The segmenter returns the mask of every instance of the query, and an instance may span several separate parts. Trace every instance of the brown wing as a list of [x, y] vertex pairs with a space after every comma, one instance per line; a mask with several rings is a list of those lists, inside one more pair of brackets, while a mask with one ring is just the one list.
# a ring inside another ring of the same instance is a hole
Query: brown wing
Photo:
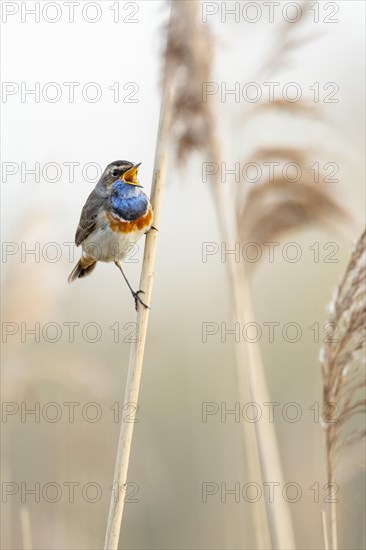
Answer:
[[100, 209], [103, 204], [105, 200], [105, 196], [103, 196], [94, 189], [88, 198], [82, 210], [80, 219], [79, 224], [76, 231], [75, 239], [75, 243], [78, 247], [84, 240], [87, 237], [93, 232], [96, 227], [97, 220]]

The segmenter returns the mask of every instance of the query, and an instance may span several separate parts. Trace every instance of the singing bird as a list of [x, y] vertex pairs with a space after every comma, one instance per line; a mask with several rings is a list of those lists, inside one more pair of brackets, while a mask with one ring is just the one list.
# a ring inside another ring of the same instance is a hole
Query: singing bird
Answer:
[[127, 161], [119, 160], [108, 165], [96, 186], [89, 196], [82, 210], [75, 237], [75, 244], [82, 247], [82, 256], [68, 278], [69, 283], [89, 275], [94, 269], [98, 261], [105, 262], [114, 262], [121, 272], [130, 290], [135, 301], [135, 307], [138, 308], [138, 303], [148, 307], [141, 299], [139, 295], [143, 290], [135, 292], [126, 277], [120, 263], [138, 240], [152, 228], [153, 218], [153, 211], [149, 199], [142, 190], [137, 178], [138, 169], [141, 163], [137, 164]]

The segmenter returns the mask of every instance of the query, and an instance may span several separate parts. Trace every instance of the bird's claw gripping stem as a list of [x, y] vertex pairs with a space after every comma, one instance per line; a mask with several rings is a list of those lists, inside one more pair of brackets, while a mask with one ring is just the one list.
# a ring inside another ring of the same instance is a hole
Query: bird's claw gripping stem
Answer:
[[143, 290], [138, 290], [140, 291], [134, 292], [132, 294], [135, 301], [135, 306], [136, 312], [138, 309], [138, 303], [139, 303], [148, 309], [152, 309], [147, 304], [143, 302], [139, 296], [140, 293], [146, 294], [145, 293]]

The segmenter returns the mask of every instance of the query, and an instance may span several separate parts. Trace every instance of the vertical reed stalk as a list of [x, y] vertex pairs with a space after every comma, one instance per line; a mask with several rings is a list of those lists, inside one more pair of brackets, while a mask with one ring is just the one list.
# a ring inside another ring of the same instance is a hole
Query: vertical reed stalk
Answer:
[[[263, 478], [256, 431], [253, 423], [243, 422], [243, 430], [244, 450], [246, 462], [246, 474], [249, 481], [257, 483], [263, 488]], [[224, 195], [222, 184], [218, 177], [213, 187], [214, 201], [222, 235], [226, 243], [235, 243], [236, 239], [233, 237], [234, 225], [230, 223], [232, 216], [231, 206]], [[272, 549], [268, 519], [264, 499], [260, 498], [259, 502], [253, 503], [252, 508], [256, 545], [259, 550]], [[246, 403], [252, 401], [252, 393], [250, 387], [248, 370], [246, 364], [246, 356], [245, 349], [239, 345], [235, 346], [237, 376], [239, 384], [238, 389], [241, 402]], [[233, 312], [233, 322], [241, 323], [241, 279], [235, 262], [229, 259], [227, 264], [229, 283]], [[211, 158], [218, 162], [221, 157], [218, 144], [212, 140], [210, 147]]]
[[321, 512], [322, 532], [323, 536], [323, 540], [324, 550], [329, 550], [328, 530], [327, 526], [327, 522], [325, 510], [322, 510]]
[[[123, 512], [129, 461], [132, 441], [134, 423], [125, 423], [121, 422], [118, 451], [117, 452], [113, 487], [119, 489], [112, 491], [104, 550], [117, 550]], [[154, 213], [154, 226], [159, 227], [160, 208], [166, 169], [166, 154], [168, 147], [168, 138], [170, 125], [173, 87], [166, 70], [163, 85], [159, 125], [155, 157], [154, 172], [151, 193], [151, 201]], [[149, 309], [139, 306], [137, 316], [138, 340], [131, 347], [124, 403], [138, 403], [139, 391], [149, 315]], [[157, 236], [157, 231], [150, 231], [146, 238], [140, 284], [139, 288], [144, 290], [147, 303], [151, 303]]]
[[32, 536], [30, 520], [29, 508], [25, 505], [21, 505], [20, 510], [20, 525], [22, 537], [23, 545], [23, 550], [32, 550], [33, 546], [32, 541]]
[[[325, 436], [326, 444], [327, 477], [328, 485], [329, 492], [333, 486], [336, 486], [335, 478], [334, 465], [334, 441], [333, 439], [334, 435], [332, 431], [328, 429]], [[334, 498], [331, 498], [328, 506], [329, 522], [330, 546], [331, 550], [338, 550], [338, 538], [337, 515], [337, 504]]]
[[[255, 448], [247, 450], [248, 474], [255, 476], [255, 480], [259, 482], [276, 482], [283, 486], [283, 477], [275, 431], [274, 424], [262, 419], [254, 424], [255, 436], [253, 438], [253, 426], [250, 434], [249, 428], [243, 432], [246, 444], [256, 442]], [[258, 548], [262, 549], [268, 547], [295, 550], [295, 544], [291, 517], [288, 505], [284, 500], [276, 499], [276, 503], [271, 503], [266, 500], [267, 512], [267, 518], [263, 509], [259, 508], [255, 509], [254, 521], [257, 527], [256, 532]], [[262, 362], [259, 344], [243, 340], [238, 346], [236, 364], [239, 378], [249, 386], [245, 390], [242, 386], [240, 391], [249, 396], [250, 400], [262, 405], [270, 400]], [[228, 255], [227, 265], [233, 305], [234, 320], [241, 326], [254, 321], [248, 277], [243, 263], [236, 263], [232, 255]], [[233, 210], [230, 213], [230, 205], [223, 195], [223, 186], [218, 176], [214, 185], [214, 200], [223, 236], [227, 243], [234, 246], [236, 242], [240, 242], [239, 229]], [[211, 154], [218, 162], [220, 153], [217, 144], [211, 143]], [[268, 520], [270, 541], [268, 539]], [[259, 458], [259, 464], [255, 461]]]
[[330, 524], [331, 532], [332, 550], [338, 550], [338, 545], [337, 524], [337, 510], [336, 503], [337, 502], [333, 501], [330, 504]]
[[[337, 508], [336, 503], [334, 498], [331, 498], [329, 504], [328, 510], [329, 514], [329, 521], [330, 543], [332, 550], [338, 550]], [[329, 429], [326, 432], [327, 465], [328, 483], [328, 489], [331, 490], [332, 486], [335, 486], [334, 466], [333, 461], [333, 443], [332, 439], [333, 435]]]
[[[259, 422], [254, 423], [256, 435], [262, 473], [264, 482], [277, 482], [281, 488], [284, 483], [280, 458], [274, 424], [261, 417]], [[288, 504], [282, 498], [278, 498], [272, 503], [266, 498], [267, 514], [271, 541], [273, 549], [284, 549], [295, 550], [295, 545], [291, 516]], [[270, 402], [270, 398], [267, 385], [259, 346], [257, 342], [248, 342], [244, 341], [240, 344], [243, 348], [242, 363], [238, 368], [246, 368], [248, 372], [249, 388], [251, 399], [262, 407], [264, 403]], [[234, 264], [240, 276], [240, 285], [235, 285], [233, 292], [236, 303], [240, 305], [239, 322], [241, 326], [254, 321], [254, 315], [251, 302], [251, 296], [249, 284], [244, 266], [239, 264]]]

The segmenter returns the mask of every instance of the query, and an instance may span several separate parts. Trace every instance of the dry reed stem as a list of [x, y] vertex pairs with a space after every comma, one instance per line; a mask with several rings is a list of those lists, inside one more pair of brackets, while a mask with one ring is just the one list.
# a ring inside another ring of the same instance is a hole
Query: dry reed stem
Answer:
[[20, 510], [20, 525], [22, 537], [23, 545], [23, 550], [31, 550], [33, 549], [31, 529], [30, 520], [29, 508], [25, 505], [21, 505]]
[[[275, 481], [283, 485], [283, 476], [274, 424], [262, 419], [255, 424], [255, 430], [262, 477], [264, 481]], [[258, 403], [271, 402], [267, 386], [260, 350], [258, 343], [249, 343], [242, 339], [240, 344], [241, 352], [241, 361], [238, 365], [238, 370], [245, 369], [249, 385], [248, 389], [251, 401]], [[276, 504], [266, 501], [270, 535], [271, 547], [275, 549], [295, 549], [295, 545], [291, 517], [288, 505], [285, 500], [280, 499]], [[247, 273], [243, 264], [238, 264], [230, 260], [231, 284], [236, 313], [235, 319], [243, 326], [249, 322], [253, 322], [254, 316], [251, 303], [251, 295]]]
[[[255, 443], [254, 447], [246, 448], [246, 454], [248, 461], [248, 474], [255, 476], [249, 480], [274, 481], [283, 484], [283, 477], [274, 424], [262, 421], [245, 427], [244, 437], [246, 445]], [[295, 549], [295, 544], [291, 517], [288, 505], [284, 500], [280, 500], [276, 505], [266, 502], [267, 514], [265, 512], [263, 504], [255, 510], [254, 522], [258, 529], [256, 534], [259, 549], [269, 548], [282, 549]], [[236, 346], [238, 379], [246, 385], [240, 384], [239, 389], [243, 402], [251, 402], [262, 403], [270, 401], [259, 344], [243, 340]], [[248, 276], [244, 263], [237, 263], [232, 255], [228, 255], [226, 263], [233, 306], [234, 322], [238, 322], [241, 327], [254, 320]], [[214, 201], [223, 237], [228, 249], [233, 249], [235, 243], [240, 241], [240, 227], [233, 214], [233, 204], [228, 201], [219, 177], [217, 175], [213, 187]], [[220, 159], [220, 147], [212, 135], [209, 145], [210, 160], [214, 159], [218, 163]]]
[[[134, 423], [126, 423], [122, 421], [120, 431], [113, 486], [118, 488], [118, 495], [112, 493], [104, 550], [117, 550], [123, 512], [129, 461], [133, 434]], [[165, 181], [166, 155], [168, 147], [168, 138], [171, 121], [173, 86], [166, 71], [163, 86], [163, 90], [156, 150], [154, 171], [151, 194], [151, 202], [154, 213], [154, 227], [159, 226], [161, 198]], [[149, 315], [149, 309], [139, 306], [137, 314], [138, 340], [131, 347], [125, 394], [124, 403], [138, 403], [139, 391]], [[149, 304], [151, 300], [157, 239], [157, 232], [153, 230], [147, 234], [139, 289], [145, 290], [144, 298]]]
[[321, 514], [322, 530], [323, 540], [324, 550], [329, 550], [329, 542], [327, 525], [326, 514], [325, 510], [321, 510]]
[[[326, 440], [327, 468], [328, 483], [332, 485], [335, 481], [335, 453], [337, 448], [350, 441], [340, 441], [341, 428], [351, 419], [360, 413], [364, 413], [366, 409], [365, 388], [365, 374], [366, 302], [365, 298], [366, 288], [366, 233], [364, 232], [357, 243], [345, 273], [337, 289], [329, 309], [329, 322], [331, 327], [337, 330], [333, 337], [328, 338], [321, 351], [320, 359], [323, 383], [323, 403], [324, 407], [323, 424]], [[338, 546], [337, 535], [336, 502], [330, 504], [331, 549], [336, 550]], [[352, 441], [363, 436], [365, 431], [354, 431], [349, 439]]]
[[[245, 386], [240, 386], [239, 390], [245, 402], [252, 401], [258, 403], [271, 402], [265, 377], [259, 343], [250, 343], [245, 340], [241, 340], [237, 347], [237, 366], [239, 380], [245, 382]], [[248, 451], [251, 459], [259, 458], [259, 475], [255, 463], [249, 464], [257, 480], [274, 481], [284, 484], [274, 424], [262, 420], [249, 426], [255, 429], [255, 448]], [[266, 547], [294, 550], [295, 546], [291, 517], [288, 505], [283, 499], [275, 504], [267, 503], [267, 516], [263, 518], [263, 511], [259, 510], [260, 514], [257, 518], [258, 524], [267, 531], [267, 520], [269, 525], [270, 538], [265, 534], [265, 546], [257, 546], [261, 550]], [[254, 320], [248, 277], [244, 264], [235, 262], [233, 257], [229, 255], [226, 262], [228, 270], [230, 288], [232, 297], [234, 322], [238, 322], [240, 327]], [[236, 219], [226, 211], [228, 203], [223, 192], [223, 188], [218, 177], [213, 189], [218, 217], [225, 241], [229, 249], [232, 244], [240, 240], [238, 224], [232, 223]], [[245, 436], [246, 445], [250, 442], [251, 434], [248, 430]], [[218, 154], [216, 145], [216, 159]]]
[[[262, 487], [265, 480], [262, 468], [263, 457], [261, 456], [255, 423], [244, 422], [242, 425], [243, 429], [244, 449], [246, 461], [246, 471], [249, 481], [258, 483]], [[256, 401], [253, 395], [249, 372], [247, 347], [249, 343], [245, 342], [235, 346], [237, 375], [239, 384], [239, 392], [240, 402], [245, 403]], [[231, 254], [227, 264], [227, 268], [232, 305], [233, 322], [243, 323], [238, 326], [244, 326], [243, 313], [243, 306], [242, 279], [238, 264], [231, 261]], [[213, 187], [213, 195], [218, 219], [225, 243], [235, 242], [235, 227], [227, 221], [231, 219], [231, 211], [227, 212], [229, 204], [223, 192], [223, 187], [218, 180]], [[252, 506], [257, 549], [264, 550], [272, 548], [269, 521], [264, 500], [260, 500]], [[212, 142], [212, 158], [220, 159], [218, 145]]]

